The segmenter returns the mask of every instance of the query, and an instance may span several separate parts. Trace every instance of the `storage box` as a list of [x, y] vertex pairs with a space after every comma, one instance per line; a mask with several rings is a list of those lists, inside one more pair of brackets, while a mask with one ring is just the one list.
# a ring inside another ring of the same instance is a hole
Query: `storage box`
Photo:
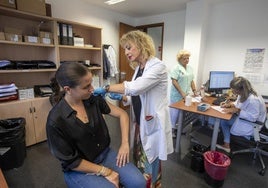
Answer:
[[17, 0], [17, 9], [23, 11], [30, 12], [32, 13], [41, 15], [46, 16], [46, 9], [45, 0]]
[[22, 31], [23, 30], [12, 27], [4, 27], [4, 32], [7, 33], [15, 34], [22, 35]]
[[9, 41], [18, 42], [22, 42], [22, 35], [10, 33], [5, 33], [5, 40]]
[[44, 44], [53, 44], [53, 39], [49, 38], [40, 38], [40, 42]]
[[84, 48], [84, 38], [77, 37], [73, 37], [74, 42], [74, 46], [83, 46]]
[[36, 36], [24, 36], [24, 42], [35, 43], [40, 43], [40, 38]]
[[48, 38], [52, 39], [53, 37], [53, 33], [52, 32], [40, 31], [39, 32], [39, 37], [42, 38]]
[[9, 7], [7, 8], [12, 8], [16, 9], [16, 1], [14, 0], [0, 0], [0, 6]]
[[19, 99], [21, 100], [28, 99], [33, 99], [34, 97], [34, 89], [32, 88], [20, 88], [18, 91], [19, 95]]
[[5, 37], [4, 32], [0, 32], [0, 40], [5, 40]]

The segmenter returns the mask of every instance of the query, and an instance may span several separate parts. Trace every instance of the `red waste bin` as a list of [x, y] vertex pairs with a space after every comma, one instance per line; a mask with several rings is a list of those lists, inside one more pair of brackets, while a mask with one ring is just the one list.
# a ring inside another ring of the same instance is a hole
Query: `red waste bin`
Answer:
[[205, 174], [205, 179], [208, 184], [213, 186], [214, 187], [220, 187], [223, 185], [224, 181], [225, 178], [227, 174], [228, 168], [230, 166], [231, 162], [230, 158], [226, 155], [220, 152], [216, 151], [208, 151], [203, 154], [204, 158], [204, 162]]

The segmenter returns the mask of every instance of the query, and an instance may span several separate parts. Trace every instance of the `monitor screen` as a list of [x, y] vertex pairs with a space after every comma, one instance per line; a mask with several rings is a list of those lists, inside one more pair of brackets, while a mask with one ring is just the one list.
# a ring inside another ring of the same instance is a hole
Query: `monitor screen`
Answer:
[[230, 87], [230, 83], [231, 81], [234, 77], [234, 72], [232, 71], [210, 71], [209, 82], [209, 91], [218, 93], [222, 93], [222, 90], [225, 89], [229, 89]]

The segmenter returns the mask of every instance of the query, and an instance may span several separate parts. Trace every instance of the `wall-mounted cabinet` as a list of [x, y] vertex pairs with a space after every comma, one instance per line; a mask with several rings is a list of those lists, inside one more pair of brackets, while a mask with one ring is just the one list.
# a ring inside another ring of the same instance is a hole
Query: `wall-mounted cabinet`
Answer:
[[[20, 36], [40, 36], [39, 30], [52, 33], [51, 38], [52, 39], [50, 44], [45, 44], [41, 42], [24, 42], [25, 40], [14, 41], [0, 38], [0, 60], [20, 61], [27, 62], [34, 60], [42, 60], [51, 61], [56, 64], [56, 68], [42, 69], [23, 69], [13, 68], [4, 69], [0, 67], [0, 84], [5, 84], [14, 83], [18, 87], [32, 87], [35, 85], [45, 85], [50, 83], [50, 80], [59, 66], [61, 62], [72, 61], [85, 61], [90, 62], [88, 67], [93, 73], [99, 77], [99, 85], [102, 85], [102, 74], [103, 70], [102, 65], [102, 29], [97, 27], [70, 21], [43, 16], [7, 8], [0, 6], [0, 32], [3, 32], [7, 30], [15, 30]], [[46, 122], [46, 117], [50, 106], [48, 98], [35, 98], [24, 101], [19, 100], [0, 103], [0, 119], [6, 118], [19, 117], [17, 116], [27, 117], [26, 123], [27, 129], [26, 141], [28, 146], [43, 140], [44, 140], [45, 132], [41, 131], [42, 136], [38, 136], [38, 131], [37, 124], [41, 123], [43, 126]], [[72, 31], [76, 37], [76, 35], [83, 38], [85, 46], [61, 45], [58, 36], [58, 23], [64, 23], [72, 26]], [[36, 116], [32, 114], [30, 119], [29, 116], [29, 109], [34, 107], [39, 99], [47, 103], [40, 103], [39, 108], [43, 111], [41, 116]], [[36, 118], [42, 122], [33, 123]], [[34, 140], [32, 135], [35, 135]]]

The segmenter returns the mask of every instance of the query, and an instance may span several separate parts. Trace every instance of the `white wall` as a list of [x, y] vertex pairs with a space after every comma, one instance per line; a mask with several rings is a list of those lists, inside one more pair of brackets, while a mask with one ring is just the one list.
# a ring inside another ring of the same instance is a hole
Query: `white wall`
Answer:
[[[208, 23], [207, 34], [207, 38], [204, 56], [204, 62], [202, 62], [204, 67], [203, 76], [203, 82], [208, 78], [208, 74], [210, 70], [235, 70], [236, 74], [240, 76], [244, 76], [243, 69], [246, 51], [249, 48], [266, 48], [265, 59], [264, 57], [265, 67], [262, 69], [267, 71], [268, 58], [268, 26], [267, 22], [268, 14], [268, 0], [236, 0], [223, 3], [218, 3], [212, 5]], [[268, 83], [254, 84], [255, 89], [264, 95], [268, 95]]]
[[176, 56], [179, 50], [183, 48], [184, 35], [185, 15], [185, 11], [179, 11], [177, 12], [172, 12], [170, 13], [153, 16], [141, 18], [137, 19], [135, 23], [137, 25], [143, 25], [156, 23], [160, 23], [164, 22], [164, 31], [163, 46], [163, 50], [162, 59], [167, 65], [169, 70], [177, 64]]

